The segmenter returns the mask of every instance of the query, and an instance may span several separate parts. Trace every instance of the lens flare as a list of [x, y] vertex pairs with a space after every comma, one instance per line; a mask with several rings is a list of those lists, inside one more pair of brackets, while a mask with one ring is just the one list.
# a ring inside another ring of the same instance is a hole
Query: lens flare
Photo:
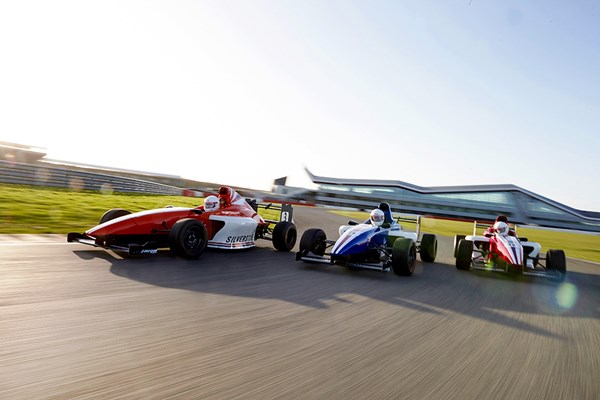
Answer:
[[114, 191], [113, 186], [109, 183], [104, 183], [101, 185], [100, 192], [105, 195], [110, 195], [114, 193]]
[[84, 183], [83, 179], [79, 178], [80, 177], [76, 177], [71, 179], [69, 185], [72, 191], [78, 192], [81, 191], [84, 187]]
[[575, 304], [577, 300], [578, 296], [578, 291], [576, 286], [570, 283], [562, 283], [559, 287], [556, 293], [556, 300], [558, 305], [562, 308], [567, 309], [571, 309]]

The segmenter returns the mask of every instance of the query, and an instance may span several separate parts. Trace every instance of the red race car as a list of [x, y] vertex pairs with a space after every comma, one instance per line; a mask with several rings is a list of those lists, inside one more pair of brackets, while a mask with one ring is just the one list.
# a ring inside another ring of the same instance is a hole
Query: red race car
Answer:
[[[292, 208], [290, 204], [282, 204], [282, 206], [257, 204], [254, 200], [246, 200], [230, 187], [223, 186], [219, 189], [218, 197], [213, 195], [206, 197], [204, 205], [195, 208], [169, 207], [132, 213], [123, 209], [111, 209], [102, 216], [98, 225], [82, 233], [71, 232], [67, 236], [67, 242], [76, 242], [117, 251], [125, 252], [130, 255], [145, 254], [157, 254], [159, 249], [169, 249], [178, 256], [190, 259], [198, 258], [206, 248], [227, 249], [243, 249], [255, 247], [257, 239], [271, 240], [275, 249], [286, 252], [294, 247], [298, 232], [292, 221]], [[280, 214], [280, 221], [263, 219], [258, 213], [259, 208], [277, 210]]]
[[[540, 255], [541, 245], [536, 242], [531, 242], [526, 238], [517, 236], [515, 230], [510, 227], [505, 216], [500, 216], [492, 227], [485, 224], [479, 224], [474, 220], [473, 235], [456, 235], [454, 242], [454, 255], [456, 259], [456, 268], [463, 270], [474, 270], [494, 271], [552, 278], [558, 281], [564, 280], [566, 275], [566, 258], [563, 250], [548, 250], [544, 257]], [[487, 228], [483, 235], [477, 235], [477, 228]]]

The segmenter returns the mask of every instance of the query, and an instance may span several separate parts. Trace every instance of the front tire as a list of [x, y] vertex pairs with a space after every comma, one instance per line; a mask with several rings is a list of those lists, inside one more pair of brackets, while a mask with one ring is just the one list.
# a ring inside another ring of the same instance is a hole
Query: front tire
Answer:
[[454, 239], [453, 250], [454, 254], [454, 258], [456, 258], [457, 255], [458, 245], [460, 241], [460, 240], [465, 239], [466, 235], [455, 235]]
[[456, 258], [456, 268], [462, 270], [470, 270], [472, 261], [473, 243], [471, 240], [461, 239], [458, 243]]
[[322, 229], [314, 228], [305, 231], [302, 236], [300, 242], [299, 249], [302, 254], [306, 254], [309, 252], [319, 256], [323, 256], [325, 252], [326, 246], [326, 234]]
[[548, 250], [546, 254], [546, 269], [549, 270], [555, 271], [558, 273], [557, 280], [562, 281], [564, 280], [566, 273], [566, 258], [565, 254], [563, 250]]
[[102, 224], [109, 221], [120, 217], [123, 216], [131, 214], [131, 212], [127, 210], [118, 208], [116, 209], [111, 209], [105, 212], [101, 217], [98, 224]]
[[416, 247], [414, 242], [412, 239], [402, 238], [398, 238], [394, 243], [392, 250], [392, 270], [396, 275], [405, 276], [410, 276], [414, 273], [416, 258]]
[[427, 262], [434, 262], [436, 257], [437, 251], [437, 239], [435, 235], [431, 234], [423, 234], [420, 246], [420, 257], [422, 261]]
[[273, 245], [276, 250], [284, 252], [289, 252], [294, 246], [296, 242], [297, 238], [297, 231], [295, 226], [293, 223], [286, 221], [279, 221], [275, 226], [273, 230], [272, 239]]
[[208, 242], [207, 237], [208, 237], [206, 228], [203, 223], [192, 218], [187, 218], [176, 221], [169, 233], [169, 243], [171, 251], [182, 258], [191, 259], [196, 259], [203, 253], [207, 246]]

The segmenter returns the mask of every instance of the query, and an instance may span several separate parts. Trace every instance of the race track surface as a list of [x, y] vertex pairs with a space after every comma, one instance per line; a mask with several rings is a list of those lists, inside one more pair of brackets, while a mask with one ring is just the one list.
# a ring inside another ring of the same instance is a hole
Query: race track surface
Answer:
[[[292, 253], [275, 252], [269, 242], [261, 242], [260, 248], [232, 253], [208, 251], [195, 262], [166, 255], [124, 259], [115, 253], [78, 244], [67, 244], [64, 236], [1, 236], [0, 240], [0, 399], [430, 399], [600, 399], [600, 265], [568, 259], [568, 278], [562, 285], [543, 279], [513, 279], [497, 274], [458, 271], [453, 265], [451, 237], [440, 237], [437, 263], [419, 263], [413, 277], [399, 277], [394, 274], [296, 262]], [[337, 238], [337, 227], [347, 219], [317, 208], [295, 207], [295, 219], [300, 234], [309, 227], [325, 227], [329, 238]]]

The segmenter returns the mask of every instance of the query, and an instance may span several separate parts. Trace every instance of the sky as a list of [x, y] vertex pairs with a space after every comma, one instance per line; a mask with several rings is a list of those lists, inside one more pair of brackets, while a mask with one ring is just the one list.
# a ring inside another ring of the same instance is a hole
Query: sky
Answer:
[[421, 186], [513, 184], [576, 208], [600, 212], [600, 5], [599, 1], [517, 0], [490, 1], [478, 0], [286, 0], [142, 1], [138, 0], [64, 1], [0, 0], [0, 140], [44, 148], [51, 159], [180, 176], [187, 179], [268, 190], [276, 178], [288, 176], [288, 186], [314, 187], [304, 169], [326, 177], [397, 180]]

